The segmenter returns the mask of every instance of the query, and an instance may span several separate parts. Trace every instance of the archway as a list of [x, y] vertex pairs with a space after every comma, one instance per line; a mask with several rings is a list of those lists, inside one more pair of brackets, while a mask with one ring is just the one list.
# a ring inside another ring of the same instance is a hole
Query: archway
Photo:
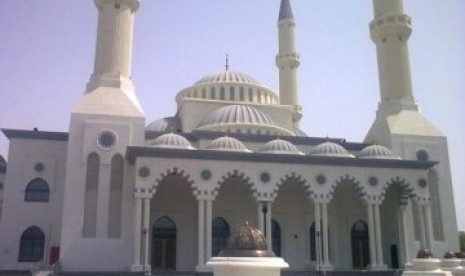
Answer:
[[357, 220], [353, 225], [351, 229], [351, 236], [352, 258], [353, 269], [365, 269], [370, 263], [369, 244], [368, 227], [366, 223], [362, 220]]
[[156, 220], [153, 227], [152, 232], [152, 259], [151, 261], [153, 270], [174, 270], [176, 267], [176, 226], [172, 220], [168, 216], [163, 216]]

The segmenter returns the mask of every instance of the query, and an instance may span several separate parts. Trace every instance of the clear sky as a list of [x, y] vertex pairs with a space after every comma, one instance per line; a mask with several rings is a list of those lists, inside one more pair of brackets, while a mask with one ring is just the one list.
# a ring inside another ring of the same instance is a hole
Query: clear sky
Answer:
[[[229, 53], [231, 69], [247, 73], [276, 91], [278, 87], [278, 72], [273, 62], [277, 51], [277, 34], [276, 23], [280, 0], [143, 0], [136, 18], [133, 67], [133, 77], [141, 104], [146, 113], [147, 123], [159, 118], [174, 115], [176, 108], [174, 98], [176, 93], [207, 74], [224, 69], [225, 55]], [[2, 0], [0, 4], [0, 128], [10, 128], [67, 131], [70, 111], [83, 92], [92, 70], [96, 35], [97, 11], [91, 0]], [[303, 109], [302, 129], [312, 136], [338, 137], [357, 142], [362, 141], [374, 119], [379, 97], [379, 87], [375, 47], [369, 37], [368, 24], [373, 18], [371, 0], [292, 0], [297, 26], [297, 43], [301, 57], [299, 72], [299, 99]], [[423, 113], [448, 136], [459, 228], [465, 231], [465, 158], [465, 0], [405, 0], [405, 12], [413, 18], [413, 33], [409, 42], [414, 95]], [[0, 154], [6, 157], [8, 152], [8, 140], [0, 135]]]

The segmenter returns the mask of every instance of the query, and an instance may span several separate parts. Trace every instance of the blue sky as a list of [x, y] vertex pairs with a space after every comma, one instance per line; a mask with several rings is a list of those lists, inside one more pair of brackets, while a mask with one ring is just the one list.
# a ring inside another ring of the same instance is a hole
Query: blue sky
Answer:
[[[133, 67], [133, 76], [139, 98], [146, 115], [147, 123], [159, 118], [173, 115], [176, 108], [174, 98], [176, 93], [207, 74], [224, 69], [225, 54], [229, 54], [231, 69], [247, 73], [276, 91], [278, 87], [278, 73], [273, 61], [277, 51], [277, 34], [276, 23], [280, 0], [143, 0], [136, 18]], [[0, 127], [57, 131], [67, 131], [70, 111], [82, 93], [92, 71], [96, 34], [97, 12], [91, 0], [17, 0], [0, 2]], [[292, 0], [297, 26], [297, 44], [302, 57], [299, 72], [299, 100], [303, 108], [302, 129], [312, 136], [338, 137], [357, 142], [362, 141], [374, 119], [379, 97], [379, 88], [375, 47], [369, 37], [368, 24], [373, 18], [371, 0]], [[405, 12], [413, 18], [413, 33], [409, 42], [414, 94], [423, 114], [445, 133], [448, 137], [457, 210], [460, 229], [465, 230], [465, 217], [458, 211], [465, 209], [465, 186], [462, 182], [465, 177], [465, 146], [465, 36], [463, 30], [465, 26], [465, 0], [405, 0]], [[0, 139], [0, 154], [7, 156], [8, 140], [2, 135]]]

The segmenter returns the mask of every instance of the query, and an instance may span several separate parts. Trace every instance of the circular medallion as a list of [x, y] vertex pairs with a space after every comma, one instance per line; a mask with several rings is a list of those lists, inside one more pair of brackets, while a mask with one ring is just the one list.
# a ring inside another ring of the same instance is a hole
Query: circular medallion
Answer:
[[265, 183], [269, 182], [271, 178], [269, 173], [268, 172], [264, 172], [260, 174], [260, 180]]
[[368, 178], [370, 179], [368, 180], [370, 185], [373, 186], [377, 186], [378, 182], [378, 179], [376, 177], [372, 176]]
[[211, 178], [212, 174], [208, 169], [203, 170], [200, 174], [202, 179], [205, 180], [209, 180]]
[[44, 164], [40, 162], [39, 162], [35, 164], [34, 169], [36, 172], [42, 172], [44, 169]]
[[149, 176], [150, 175], [150, 171], [149, 168], [145, 167], [141, 167], [138, 172], [139, 176], [143, 178], [145, 178]]
[[418, 161], [425, 162], [429, 161], [429, 155], [426, 150], [422, 149], [416, 152], [416, 157]]
[[98, 137], [97, 143], [102, 149], [107, 150], [111, 149], [116, 143], [117, 138], [115, 133], [113, 131], [109, 130], [103, 130]]
[[319, 174], [316, 178], [317, 183], [321, 185], [322, 185], [326, 183], [326, 179], [325, 175], [321, 174]]
[[426, 179], [422, 178], [418, 180], [418, 185], [423, 188], [425, 188], [427, 186], [427, 182]]

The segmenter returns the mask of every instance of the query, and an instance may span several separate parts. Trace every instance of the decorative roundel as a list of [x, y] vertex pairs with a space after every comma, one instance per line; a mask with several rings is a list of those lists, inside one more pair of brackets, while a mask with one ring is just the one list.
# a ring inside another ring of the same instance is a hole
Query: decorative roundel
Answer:
[[150, 174], [150, 169], [146, 167], [141, 167], [138, 172], [139, 176], [143, 178], [145, 178], [149, 176]]
[[201, 171], [200, 175], [203, 180], [207, 180], [211, 179], [212, 175], [211, 171], [207, 169], [205, 169]]
[[317, 183], [321, 185], [325, 184], [326, 182], [326, 176], [322, 174], [319, 174], [316, 178]]
[[426, 179], [422, 178], [421, 177], [418, 181], [418, 185], [423, 188], [425, 188], [427, 186], [427, 182]]
[[260, 175], [260, 180], [265, 183], [269, 182], [271, 178], [270, 174], [267, 172], [262, 172]]
[[35, 164], [34, 169], [36, 172], [42, 172], [44, 169], [44, 164], [40, 162], [39, 162]]
[[429, 161], [429, 155], [426, 150], [422, 149], [416, 152], [416, 157], [418, 161], [425, 162]]
[[372, 176], [370, 177], [369, 177], [368, 181], [371, 186], [377, 186], [378, 182], [378, 179], [376, 177]]
[[117, 138], [116, 133], [110, 130], [105, 130], [101, 132], [98, 137], [97, 143], [102, 149], [107, 150], [111, 149], [116, 143]]

